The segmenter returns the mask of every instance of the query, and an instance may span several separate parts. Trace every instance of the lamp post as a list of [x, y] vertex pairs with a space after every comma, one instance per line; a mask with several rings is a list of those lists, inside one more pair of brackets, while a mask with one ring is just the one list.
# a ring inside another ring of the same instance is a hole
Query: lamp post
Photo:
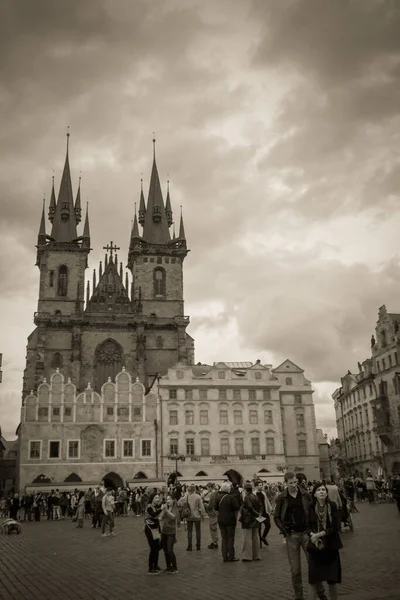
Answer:
[[178, 460], [184, 462], [186, 457], [184, 455], [180, 454], [171, 454], [167, 456], [168, 459], [176, 461], [175, 462], [175, 468], [176, 480], [175, 482], [177, 485], [178, 481]]

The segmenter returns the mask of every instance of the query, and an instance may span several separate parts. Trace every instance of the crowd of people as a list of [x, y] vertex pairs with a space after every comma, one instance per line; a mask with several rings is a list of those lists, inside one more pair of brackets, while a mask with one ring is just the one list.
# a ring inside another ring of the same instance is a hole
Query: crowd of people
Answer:
[[[225, 480], [222, 485], [208, 483], [204, 486], [192, 484], [183, 486], [173, 477], [163, 489], [130, 488], [106, 489], [102, 482], [85, 492], [76, 490], [70, 492], [53, 490], [49, 493], [33, 492], [20, 497], [16, 494], [0, 500], [0, 516], [21, 521], [59, 520], [70, 519], [81, 529], [86, 519], [90, 519], [91, 528], [101, 528], [102, 537], [114, 536], [115, 518], [122, 518], [131, 514], [144, 520], [143, 531], [149, 547], [148, 575], [159, 575], [162, 571], [158, 561], [162, 550], [165, 558], [165, 573], [175, 574], [179, 571], [174, 548], [177, 540], [177, 532], [183, 523], [187, 539], [186, 552], [200, 551], [202, 547], [202, 522], [207, 518], [209, 538], [208, 550], [221, 550], [223, 563], [261, 561], [261, 547], [269, 545], [268, 535], [274, 522], [286, 546], [295, 599], [303, 600], [303, 591], [300, 554], [302, 549], [306, 553], [308, 565], [309, 598], [327, 600], [323, 584], [328, 583], [330, 600], [337, 599], [337, 584], [341, 583], [341, 526], [348, 511], [358, 512], [357, 503], [379, 501], [380, 494], [385, 494], [390, 501], [396, 502], [400, 513], [400, 476], [396, 476], [389, 483], [381, 478], [342, 478], [336, 486], [331, 480], [307, 482], [291, 473], [285, 473], [283, 482], [268, 484], [260, 480], [246, 481], [242, 487]], [[238, 523], [242, 530], [242, 545], [239, 558], [235, 543]]]

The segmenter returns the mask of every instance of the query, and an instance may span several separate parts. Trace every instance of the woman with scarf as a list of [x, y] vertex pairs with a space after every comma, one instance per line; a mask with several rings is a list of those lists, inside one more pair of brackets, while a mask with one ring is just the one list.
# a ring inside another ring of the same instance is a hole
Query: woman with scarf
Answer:
[[161, 539], [160, 525], [159, 518], [161, 511], [161, 500], [160, 495], [156, 493], [152, 498], [151, 502], [147, 505], [145, 515], [145, 522], [144, 531], [149, 544], [148, 575], [158, 575], [161, 571], [161, 570], [158, 564]]
[[310, 538], [307, 549], [309, 553], [309, 600], [317, 600], [317, 583], [328, 582], [330, 600], [337, 600], [338, 594], [336, 584], [341, 583], [341, 565], [339, 551], [343, 546], [339, 535], [340, 523], [340, 515], [336, 504], [328, 499], [328, 491], [324, 483], [319, 482], [314, 485], [312, 492], [312, 503], [309, 508], [308, 517], [308, 531]]

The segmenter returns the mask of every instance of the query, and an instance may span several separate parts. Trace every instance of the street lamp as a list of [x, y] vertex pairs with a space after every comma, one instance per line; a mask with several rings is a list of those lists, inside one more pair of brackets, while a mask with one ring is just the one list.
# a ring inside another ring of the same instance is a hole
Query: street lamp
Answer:
[[174, 460], [175, 462], [175, 468], [176, 480], [175, 482], [177, 485], [178, 481], [178, 462], [179, 460], [183, 462], [184, 462], [186, 458], [185, 455], [179, 454], [171, 454], [166, 457], [170, 460]]

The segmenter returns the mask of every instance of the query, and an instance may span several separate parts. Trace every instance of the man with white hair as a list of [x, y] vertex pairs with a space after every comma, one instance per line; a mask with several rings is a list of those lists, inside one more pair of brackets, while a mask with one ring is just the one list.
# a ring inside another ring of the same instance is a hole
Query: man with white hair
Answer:
[[203, 502], [200, 495], [196, 492], [196, 488], [195, 484], [190, 484], [188, 488], [188, 493], [185, 500], [190, 510], [190, 514], [187, 518], [187, 532], [188, 544], [187, 551], [192, 551], [193, 523], [195, 527], [196, 539], [196, 549], [201, 551], [201, 521], [205, 518], [206, 514], [204, 508]]
[[221, 546], [223, 562], [235, 562], [239, 560], [235, 556], [235, 549], [234, 544], [237, 519], [237, 512], [240, 507], [240, 495], [237, 489], [232, 489], [230, 482], [224, 482], [221, 486], [221, 490], [216, 494], [212, 505], [218, 515], [218, 523], [221, 534]]

